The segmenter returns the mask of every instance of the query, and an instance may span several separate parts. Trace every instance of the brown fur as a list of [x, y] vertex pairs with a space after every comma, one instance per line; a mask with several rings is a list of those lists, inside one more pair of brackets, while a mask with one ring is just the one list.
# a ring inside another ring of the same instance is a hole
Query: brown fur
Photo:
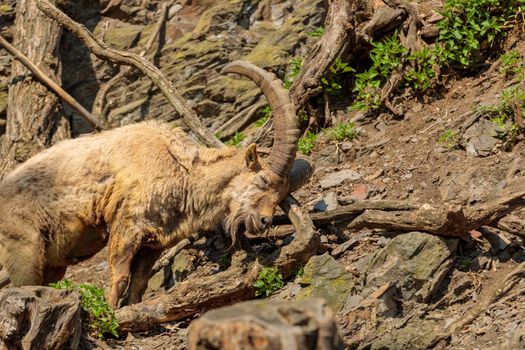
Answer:
[[156, 122], [145, 122], [62, 142], [30, 159], [8, 175], [0, 185], [0, 263], [8, 272], [13, 285], [44, 284], [62, 279], [67, 266], [91, 257], [109, 243], [109, 261], [111, 272], [110, 304], [115, 307], [126, 293], [131, 304], [140, 301], [152, 265], [162, 250], [175, 244], [184, 238], [215, 229], [221, 222], [234, 238], [241, 224], [254, 233], [260, 231], [270, 224], [275, 207], [285, 197], [288, 187], [288, 180], [277, 176], [267, 168], [264, 162], [258, 160], [254, 144], [244, 150], [234, 148], [216, 149], [200, 148], [181, 131]]

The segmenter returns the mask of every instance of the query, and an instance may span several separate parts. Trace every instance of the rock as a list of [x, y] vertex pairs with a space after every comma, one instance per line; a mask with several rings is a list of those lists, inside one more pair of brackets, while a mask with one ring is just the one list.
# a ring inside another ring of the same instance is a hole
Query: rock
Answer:
[[468, 129], [467, 129], [463, 136], [466, 143], [465, 147], [467, 154], [474, 156], [485, 157], [491, 154], [492, 150], [499, 140], [497, 137], [498, 135], [498, 125], [486, 119], [482, 119]]
[[0, 290], [0, 349], [37, 349], [41, 350], [64, 349], [78, 349], [81, 333], [81, 305], [80, 294], [76, 291], [55, 289], [50, 287], [32, 286], [17, 288], [8, 288]]
[[302, 302], [278, 302], [265, 300], [259, 301], [249, 301], [217, 309], [206, 313], [191, 324], [188, 337], [188, 348], [201, 350], [210, 349], [233, 350], [247, 349], [270, 350], [291, 350], [314, 349], [322, 350], [343, 349], [341, 338], [338, 332], [334, 314], [321, 299], [309, 299]]
[[352, 238], [349, 240], [339, 245], [332, 251], [331, 255], [336, 258], [343, 254], [346, 251], [351, 248], [355, 247], [364, 238], [361, 236], [357, 236], [359, 237]]
[[343, 307], [348, 295], [353, 292], [355, 283], [352, 276], [333, 258], [327, 253], [322, 255], [312, 257], [304, 267], [304, 275], [297, 281], [304, 287], [297, 295], [297, 300], [303, 300], [312, 297], [322, 297], [332, 309], [337, 312]]
[[175, 256], [171, 266], [168, 266], [162, 269], [152, 276], [148, 282], [148, 286], [145, 295], [159, 290], [160, 289], [167, 290], [185, 278], [193, 269], [196, 258], [194, 254], [192, 254], [191, 250], [185, 249]]
[[320, 184], [323, 189], [326, 189], [337, 186], [348, 180], [353, 181], [360, 179], [363, 176], [357, 172], [353, 170], [349, 169], [345, 169], [340, 171], [329, 174], [325, 176], [320, 180]]
[[114, 20], [112, 24], [107, 30], [105, 35], [105, 39], [106, 43], [113, 47], [117, 49], [128, 49], [134, 46], [139, 40], [140, 36], [144, 29], [144, 26], [130, 24]]
[[368, 185], [364, 184], [356, 184], [353, 188], [352, 192], [350, 196], [352, 199], [357, 200], [364, 200], [368, 198], [370, 194], [370, 190]]
[[383, 349], [406, 349], [417, 350], [428, 349], [434, 347], [436, 338], [441, 334], [442, 326], [438, 322], [430, 320], [418, 320], [417, 325], [408, 325], [402, 328], [384, 334], [378, 339], [371, 344], [370, 349], [376, 350]]
[[400, 291], [403, 300], [415, 299], [421, 302], [426, 302], [434, 295], [453, 262], [452, 257], [457, 249], [458, 239], [446, 239], [420, 232], [412, 232], [396, 236], [373, 258], [367, 270], [364, 294], [368, 290], [373, 290], [391, 281]]
[[335, 192], [328, 192], [319, 200], [314, 204], [313, 210], [317, 212], [325, 212], [331, 210], [332, 210], [338, 207], [338, 200], [337, 196]]

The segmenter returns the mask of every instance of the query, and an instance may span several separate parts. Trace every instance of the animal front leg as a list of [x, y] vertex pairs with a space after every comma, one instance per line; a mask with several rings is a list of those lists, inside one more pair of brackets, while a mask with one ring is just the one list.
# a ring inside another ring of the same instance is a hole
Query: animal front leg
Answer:
[[112, 233], [109, 244], [109, 261], [111, 276], [111, 281], [110, 290], [108, 296], [108, 302], [112, 308], [117, 309], [119, 301], [124, 295], [129, 284], [130, 276], [130, 270], [132, 262], [140, 246], [140, 234], [133, 234], [134, 230], [119, 229], [119, 231]]

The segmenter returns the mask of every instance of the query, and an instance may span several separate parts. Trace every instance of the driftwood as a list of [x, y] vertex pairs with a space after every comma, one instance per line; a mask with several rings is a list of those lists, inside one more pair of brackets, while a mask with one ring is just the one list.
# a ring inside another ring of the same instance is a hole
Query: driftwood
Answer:
[[104, 43], [95, 38], [83, 25], [77, 23], [70, 18], [47, 0], [34, 0], [39, 9], [48, 16], [61, 24], [81, 40], [92, 53], [101, 59], [110, 61], [118, 64], [132, 66], [139, 70], [150, 78], [163, 94], [181, 117], [185, 123], [196, 135], [199, 140], [204, 144], [211, 147], [224, 147], [224, 145], [204, 126], [195, 113], [187, 104], [181, 95], [175, 88], [172, 82], [167, 79], [158, 68], [146, 59], [137, 54], [111, 49]]
[[[312, 299], [302, 302], [290, 302], [262, 300], [245, 302], [211, 311], [191, 323], [188, 339], [188, 349], [215, 349], [232, 350], [253, 348], [253, 343], [265, 344], [264, 349], [271, 350], [301, 350], [306, 349], [329, 350], [343, 349], [343, 344], [337, 330], [337, 325], [333, 311], [325, 305], [325, 301], [321, 299]], [[300, 322], [295, 316], [300, 315]]]
[[284, 247], [274, 255], [261, 257], [260, 263], [252, 256], [246, 256], [238, 252], [232, 259], [232, 266], [227, 270], [207, 277], [185, 281], [166, 293], [140, 303], [124, 307], [116, 311], [116, 316], [119, 323], [121, 332], [147, 330], [159, 323], [184, 319], [210, 309], [240, 301], [255, 298], [255, 290], [253, 285], [263, 265], [275, 266], [281, 269], [284, 277], [290, 276], [299, 264], [304, 264], [317, 250], [320, 238], [308, 216], [302, 212], [293, 198], [287, 197], [280, 206], [286, 212], [296, 229], [296, 236], [290, 245]]
[[4, 289], [0, 291], [0, 312], [1, 316], [0, 327], [0, 349], [40, 349], [44, 350], [61, 349], [77, 349], [81, 334], [81, 307], [80, 296], [78, 292], [69, 290], [61, 290], [48, 287], [23, 287]]

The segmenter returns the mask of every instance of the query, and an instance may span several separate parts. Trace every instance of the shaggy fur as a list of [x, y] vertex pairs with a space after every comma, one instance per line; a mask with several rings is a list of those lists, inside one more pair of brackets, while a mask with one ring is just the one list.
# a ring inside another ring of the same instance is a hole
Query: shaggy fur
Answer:
[[9, 174], [0, 185], [0, 263], [7, 271], [13, 286], [45, 284], [61, 279], [67, 267], [92, 256], [108, 243], [111, 274], [110, 304], [115, 307], [126, 294], [129, 303], [139, 302], [146, 286], [150, 269], [162, 250], [175, 244], [183, 238], [215, 229], [221, 222], [234, 238], [242, 224], [251, 232], [258, 232], [270, 225], [275, 207], [287, 195], [288, 179], [275, 176], [257, 156], [255, 144], [243, 150], [234, 148], [218, 149], [200, 148], [181, 131], [155, 122], [145, 122], [62, 142], [32, 158]]

